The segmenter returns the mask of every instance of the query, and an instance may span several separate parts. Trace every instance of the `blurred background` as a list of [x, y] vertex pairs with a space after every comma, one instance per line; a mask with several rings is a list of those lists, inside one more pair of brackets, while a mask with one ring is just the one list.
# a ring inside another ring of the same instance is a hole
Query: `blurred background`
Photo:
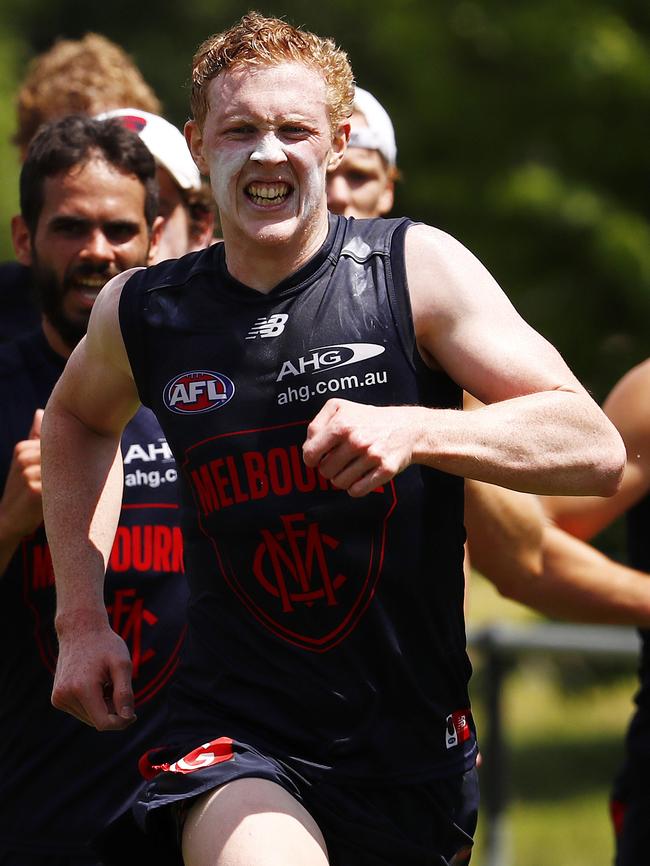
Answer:
[[[395, 211], [450, 231], [478, 255], [495, 276], [522, 314], [556, 345], [599, 401], [627, 369], [647, 356], [650, 315], [650, 156], [646, 139], [650, 104], [650, 4], [645, 0], [371, 0], [244, 2], [237, 0], [159, 0], [156, 4], [126, 0], [91, 4], [84, 0], [1, 0], [0, 23], [0, 257], [12, 258], [8, 224], [17, 207], [18, 159], [10, 140], [14, 130], [14, 92], [31, 57], [49, 47], [57, 37], [77, 38], [89, 31], [100, 32], [127, 49], [161, 100], [167, 117], [181, 127], [188, 114], [188, 80], [192, 54], [200, 42], [253, 7], [332, 37], [349, 52], [358, 83], [375, 94], [391, 114], [397, 134], [401, 175]], [[606, 804], [607, 788], [618, 757], [633, 690], [632, 671], [579, 659], [539, 658], [516, 666], [508, 680], [506, 723], [513, 750], [511, 769], [513, 860], [519, 866], [598, 866], [612, 862]], [[477, 580], [470, 597], [470, 623], [502, 618], [530, 620], [531, 615], [499, 599]], [[616, 529], [603, 542], [608, 552], [620, 557], [622, 545]], [[476, 703], [481, 713], [481, 660], [477, 656]]]

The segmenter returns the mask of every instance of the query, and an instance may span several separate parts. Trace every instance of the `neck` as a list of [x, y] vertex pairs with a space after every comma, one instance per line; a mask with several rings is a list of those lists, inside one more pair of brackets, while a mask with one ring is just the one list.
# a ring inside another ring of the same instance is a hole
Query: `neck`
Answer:
[[230, 232], [227, 226], [223, 226], [223, 234], [227, 267], [230, 274], [236, 279], [247, 286], [265, 294], [305, 264], [320, 248], [326, 239], [328, 232], [328, 219], [326, 210], [323, 216], [316, 225], [308, 227], [306, 231], [293, 234], [290, 239], [274, 242], [272, 238], [266, 241], [253, 240], [249, 237], [238, 236], [236, 232]]
[[52, 350], [63, 358], [67, 360], [72, 353], [72, 349], [64, 341], [59, 333], [45, 316], [42, 320], [42, 328], [47, 342]]

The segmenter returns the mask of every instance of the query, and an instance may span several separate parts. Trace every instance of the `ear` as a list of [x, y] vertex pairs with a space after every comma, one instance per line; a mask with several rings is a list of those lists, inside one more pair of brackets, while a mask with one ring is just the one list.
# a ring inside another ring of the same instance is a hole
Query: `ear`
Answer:
[[339, 164], [344, 154], [349, 142], [351, 125], [348, 119], [338, 126], [333, 135], [330, 155], [327, 166], [327, 171], [333, 171]]
[[185, 123], [184, 130], [184, 135], [191, 154], [200, 172], [205, 175], [209, 175], [209, 167], [203, 157], [202, 151], [203, 145], [203, 136], [202, 132], [195, 120], [190, 120]]
[[164, 218], [161, 216], [157, 216], [154, 221], [152, 226], [148, 254], [147, 264], [150, 265], [152, 264], [156, 255], [162, 234], [162, 228], [165, 222]]
[[392, 210], [394, 203], [394, 181], [390, 180], [381, 194], [378, 201], [377, 208], [379, 214], [383, 216]]
[[11, 221], [11, 227], [12, 239], [15, 255], [19, 263], [30, 267], [32, 263], [32, 246], [31, 235], [25, 222], [21, 215], [15, 215]]

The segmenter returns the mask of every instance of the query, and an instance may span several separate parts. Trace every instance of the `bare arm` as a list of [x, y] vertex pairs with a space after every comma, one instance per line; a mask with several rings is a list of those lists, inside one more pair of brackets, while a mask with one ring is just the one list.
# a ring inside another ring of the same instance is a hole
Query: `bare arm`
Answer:
[[410, 228], [406, 241], [407, 272], [417, 339], [421, 353], [430, 366], [442, 368], [467, 391], [488, 405], [472, 413], [420, 407], [366, 407], [340, 400], [329, 400], [310, 426], [304, 449], [305, 461], [352, 495], [364, 495], [415, 461], [451, 473], [519, 490], [541, 493], [612, 495], [619, 484], [625, 455], [619, 434], [572, 374], [555, 349], [521, 319], [489, 273], [462, 245], [443, 233], [424, 225]]
[[[550, 517], [534, 511], [529, 497], [516, 501], [514, 492], [473, 483], [466, 485], [467, 519], [470, 550], [474, 564], [504, 595], [550, 616], [579, 621], [650, 626], [650, 575], [613, 561], [581, 539], [590, 537], [605, 527], [647, 493], [650, 485], [650, 426], [645, 401], [650, 385], [650, 362], [645, 362], [624, 377], [605, 403], [606, 410], [621, 429], [628, 451], [628, 459], [622, 483], [617, 493], [609, 499], [593, 497], [542, 497], [539, 502]], [[535, 545], [541, 541], [541, 545], [535, 554]]]
[[542, 502], [547, 513], [554, 523], [579, 538], [586, 539], [591, 538], [611, 523], [647, 494], [650, 489], [650, 413], [647, 409], [647, 396], [650, 391], [650, 360], [647, 360], [627, 373], [614, 388], [604, 403], [604, 410], [621, 433], [626, 447], [627, 459], [622, 481], [615, 495], [608, 499], [589, 497], [579, 500], [563, 497], [544, 497]]
[[548, 523], [537, 497], [470, 480], [466, 486], [466, 520], [469, 554], [472, 566], [492, 582], [503, 596], [530, 607], [549, 617], [587, 623], [650, 626], [650, 576], [612, 560], [587, 543]]
[[52, 700], [55, 706], [102, 730], [123, 727], [134, 719], [129, 656], [123, 641], [110, 628], [103, 598], [103, 582], [121, 506], [122, 472], [119, 446], [122, 429], [137, 408], [137, 394], [120, 334], [117, 309], [121, 288], [128, 274], [122, 274], [107, 285], [95, 302], [86, 338], [76, 347], [45, 409], [42, 432], [43, 510], [56, 578], [57, 596], [56, 628], [59, 640], [59, 657]]
[[481, 482], [470, 480], [465, 484], [465, 519], [468, 553], [471, 566], [493, 582], [501, 594], [535, 607], [531, 600], [518, 597], [517, 591], [540, 580], [543, 572], [543, 557], [542, 550], [545, 516], [542, 508], [536, 496], [506, 489]]

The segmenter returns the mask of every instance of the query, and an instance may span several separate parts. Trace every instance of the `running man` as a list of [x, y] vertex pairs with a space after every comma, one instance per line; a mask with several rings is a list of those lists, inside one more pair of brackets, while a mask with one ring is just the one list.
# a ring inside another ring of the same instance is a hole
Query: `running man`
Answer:
[[[134, 721], [128, 651], [108, 622], [99, 599], [121, 491], [116, 451], [121, 430], [141, 401], [155, 410], [182, 471], [190, 602], [188, 644], [170, 699], [170, 725], [163, 748], [148, 755], [147, 782], [133, 814], [153, 839], [167, 833], [169, 861], [200, 866], [279, 863], [304, 866], [468, 862], [476, 819], [475, 732], [469, 707], [463, 614], [463, 476], [536, 492], [611, 495], [617, 488], [625, 457], [619, 435], [549, 344], [523, 322], [489, 274], [461, 244], [436, 229], [402, 220], [355, 221], [327, 214], [326, 178], [346, 153], [354, 91], [348, 58], [330, 41], [252, 12], [227, 31], [208, 39], [195, 55], [188, 143], [200, 170], [210, 176], [225, 241], [207, 251], [113, 279], [96, 302], [86, 340], [75, 351], [45, 413], [43, 444], [46, 517], [58, 587], [57, 632], [61, 643], [53, 703], [100, 730], [120, 730]], [[459, 412], [463, 387], [487, 405], [472, 413]]]

